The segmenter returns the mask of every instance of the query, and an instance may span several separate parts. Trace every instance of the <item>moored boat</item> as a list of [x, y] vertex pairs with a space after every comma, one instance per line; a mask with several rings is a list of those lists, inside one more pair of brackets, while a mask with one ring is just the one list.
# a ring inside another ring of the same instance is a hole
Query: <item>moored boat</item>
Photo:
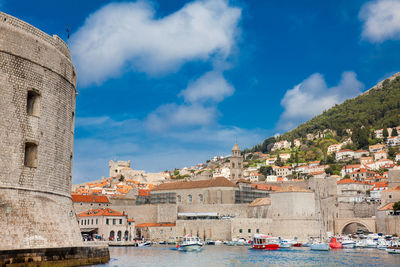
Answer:
[[351, 249], [349, 248], [354, 248], [356, 242], [350, 239], [344, 239], [342, 242], [342, 248]]
[[292, 247], [292, 243], [287, 240], [281, 240], [279, 246], [280, 244], [280, 248], [283, 248], [288, 249]]
[[332, 237], [331, 242], [329, 244], [330, 248], [333, 249], [338, 249], [342, 248], [342, 244], [336, 241], [338, 240], [334, 237]]
[[183, 238], [183, 240], [179, 243], [178, 248], [178, 250], [187, 252], [192, 251], [200, 251], [203, 245], [203, 244], [197, 236], [187, 235], [186, 234]]
[[316, 242], [316, 243], [311, 244], [310, 247], [311, 250], [322, 251], [329, 251], [330, 249], [330, 245], [327, 243]]
[[255, 234], [253, 237], [252, 247], [253, 249], [272, 250], [276, 250], [280, 247], [279, 242], [277, 239], [272, 237], [273, 236], [259, 234]]

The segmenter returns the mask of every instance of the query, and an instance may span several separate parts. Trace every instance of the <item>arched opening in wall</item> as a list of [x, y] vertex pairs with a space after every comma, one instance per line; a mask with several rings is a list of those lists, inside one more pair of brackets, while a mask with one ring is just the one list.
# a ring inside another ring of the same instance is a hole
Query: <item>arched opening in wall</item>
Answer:
[[27, 114], [31, 116], [35, 116], [39, 117], [40, 115], [40, 95], [37, 91], [31, 90], [29, 90], [27, 94]]
[[27, 167], [36, 168], [37, 166], [37, 155], [38, 145], [34, 143], [30, 142], [26, 142], [25, 145], [24, 164]]
[[124, 234], [124, 240], [127, 241], [128, 241], [129, 236], [129, 232], [127, 231], [125, 231]]
[[368, 228], [363, 224], [355, 222], [351, 222], [351, 223], [346, 224], [343, 228], [341, 232], [343, 234], [353, 234], [357, 233], [359, 234], [364, 233], [368, 233], [370, 232]]
[[110, 232], [109, 240], [114, 240], [115, 234], [115, 233], [113, 230], [111, 231]]
[[119, 230], [117, 234], [118, 240], [119, 241], [121, 241], [122, 236], [122, 232], [120, 231]]

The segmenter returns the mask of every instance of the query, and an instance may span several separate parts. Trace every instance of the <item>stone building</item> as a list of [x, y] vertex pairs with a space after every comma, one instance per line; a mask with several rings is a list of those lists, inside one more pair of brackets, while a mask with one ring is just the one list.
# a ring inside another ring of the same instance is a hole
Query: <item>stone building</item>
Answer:
[[[71, 259], [72, 264], [94, 263], [108, 261], [109, 257], [108, 248], [84, 247], [71, 201], [71, 174], [73, 155], [74, 122], [75, 118], [76, 74], [67, 45], [57, 36], [50, 36], [30, 25], [0, 11], [0, 83], [2, 95], [0, 99], [0, 218], [2, 222], [0, 229], [2, 240], [0, 247], [1, 260], [0, 265], [5, 261], [38, 261], [54, 259], [61, 250], [66, 259]], [[9, 250], [8, 254], [1, 254], [5, 250]], [[23, 253], [13, 254], [22, 249]]]
[[96, 209], [88, 210], [77, 215], [78, 223], [82, 234], [86, 234], [90, 236], [95, 239], [97, 237], [102, 240], [119, 241], [132, 241], [135, 237], [135, 227], [133, 219], [128, 219], [128, 215], [123, 212], [122, 213], [109, 208], [100, 208]]
[[232, 149], [232, 155], [230, 158], [231, 167], [230, 172], [230, 176], [231, 180], [235, 181], [243, 178], [243, 157], [241, 154], [241, 152], [237, 144], [238, 143], [235, 143]]
[[309, 236], [319, 236], [320, 228], [317, 210], [317, 205], [314, 193], [310, 190], [298, 188], [291, 186], [278, 190], [271, 194], [271, 217], [272, 221], [270, 231], [275, 236], [279, 236], [285, 238], [291, 238], [296, 237], [302, 240], [306, 240]]

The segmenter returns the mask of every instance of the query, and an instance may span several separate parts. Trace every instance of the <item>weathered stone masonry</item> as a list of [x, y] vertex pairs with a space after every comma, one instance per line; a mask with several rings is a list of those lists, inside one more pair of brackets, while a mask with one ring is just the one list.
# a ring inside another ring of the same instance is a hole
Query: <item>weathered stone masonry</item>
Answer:
[[83, 246], [78, 225], [74, 214], [70, 195], [72, 178], [71, 173], [72, 165], [76, 84], [76, 76], [68, 48], [64, 42], [57, 36], [52, 37], [24, 22], [6, 14], [0, 12], [0, 178], [0, 235], [3, 239], [0, 243], [0, 251], [21, 249], [44, 248], [77, 247]]

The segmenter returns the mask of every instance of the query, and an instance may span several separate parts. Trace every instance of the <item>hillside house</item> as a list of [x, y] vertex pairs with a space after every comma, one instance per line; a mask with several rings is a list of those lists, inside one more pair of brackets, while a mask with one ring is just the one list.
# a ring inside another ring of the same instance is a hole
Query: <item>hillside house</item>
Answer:
[[344, 149], [339, 151], [336, 153], [336, 160], [339, 161], [345, 161], [353, 159], [354, 157], [355, 152], [352, 150], [348, 149]]
[[356, 151], [355, 150], [354, 157], [356, 159], [361, 159], [362, 157], [366, 157], [370, 155], [369, 151], [361, 149]]
[[389, 147], [400, 146], [400, 136], [394, 136], [396, 137], [391, 137], [387, 138], [387, 144]]
[[369, 146], [369, 152], [374, 153], [381, 151], [383, 151], [384, 150], [386, 146], [381, 144], [376, 144], [378, 145], [373, 145]]
[[343, 144], [332, 144], [334, 145], [330, 145], [328, 148], [327, 153], [328, 155], [334, 153], [338, 152], [341, 149], [342, 145]]

